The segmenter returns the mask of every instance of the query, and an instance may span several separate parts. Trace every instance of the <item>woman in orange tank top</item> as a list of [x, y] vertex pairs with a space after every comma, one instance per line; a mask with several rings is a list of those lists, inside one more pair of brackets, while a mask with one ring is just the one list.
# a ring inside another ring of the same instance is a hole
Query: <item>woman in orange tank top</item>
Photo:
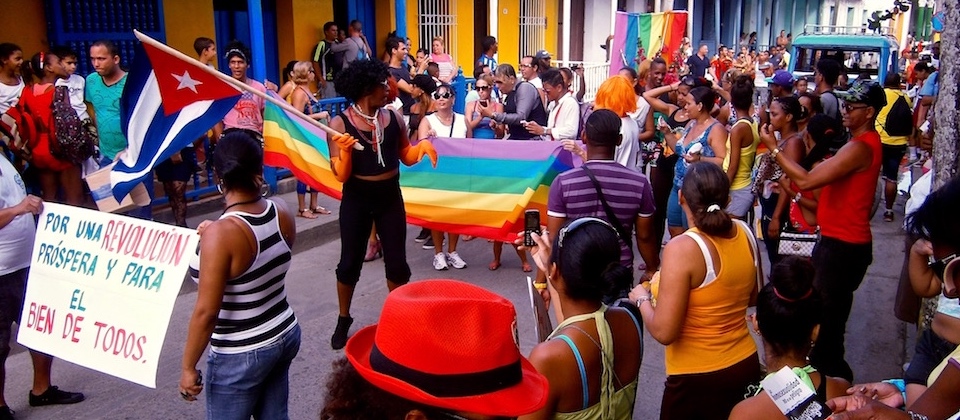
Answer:
[[648, 331], [656, 340], [667, 346], [665, 355], [667, 379], [661, 406], [660, 419], [726, 419], [733, 407], [743, 399], [749, 385], [758, 381], [761, 374], [756, 345], [747, 328], [746, 309], [754, 304], [758, 290], [759, 269], [756, 262], [758, 253], [753, 235], [745, 223], [733, 219], [723, 210], [729, 200], [730, 185], [726, 174], [717, 164], [695, 163], [689, 167], [680, 192], [680, 202], [693, 228], [671, 240], [664, 249], [659, 280], [654, 280], [652, 294], [641, 285], [634, 288], [630, 295], [637, 303]]

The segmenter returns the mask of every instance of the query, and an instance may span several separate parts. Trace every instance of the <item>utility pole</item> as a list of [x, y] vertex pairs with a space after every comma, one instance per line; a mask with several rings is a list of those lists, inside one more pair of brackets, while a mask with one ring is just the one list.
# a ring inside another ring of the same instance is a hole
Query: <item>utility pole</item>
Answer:
[[933, 143], [935, 172], [934, 183], [934, 188], [938, 188], [957, 175], [959, 163], [958, 158], [960, 137], [958, 137], [958, 123], [960, 123], [960, 103], [958, 93], [958, 80], [960, 80], [960, 67], [957, 63], [960, 58], [960, 2], [953, 0], [943, 2], [945, 16], [944, 29], [941, 35], [941, 53], [939, 73], [940, 89], [935, 108], [936, 129]]

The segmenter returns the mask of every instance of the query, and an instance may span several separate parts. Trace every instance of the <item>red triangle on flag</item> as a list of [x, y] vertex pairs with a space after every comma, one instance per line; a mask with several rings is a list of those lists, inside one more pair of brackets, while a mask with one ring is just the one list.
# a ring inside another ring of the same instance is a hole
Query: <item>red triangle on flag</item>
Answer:
[[237, 88], [221, 80], [214, 75], [182, 59], [148, 44], [142, 44], [149, 59], [158, 83], [165, 115], [169, 116], [187, 106], [198, 101], [223, 99], [239, 95], [243, 93]]

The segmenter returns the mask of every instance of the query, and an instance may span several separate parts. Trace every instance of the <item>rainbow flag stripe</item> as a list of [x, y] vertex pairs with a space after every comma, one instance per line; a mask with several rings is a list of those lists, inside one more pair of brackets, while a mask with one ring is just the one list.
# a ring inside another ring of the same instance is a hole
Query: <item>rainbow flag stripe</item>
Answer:
[[[432, 141], [439, 155], [438, 164], [435, 169], [427, 159], [411, 167], [401, 166], [401, 182], [408, 222], [428, 228], [504, 241], [513, 241], [522, 229], [524, 209], [539, 209], [545, 221], [549, 185], [558, 174], [574, 166], [574, 157], [555, 142], [461, 139], [439, 138]], [[303, 182], [324, 193], [338, 199], [342, 197], [342, 184], [337, 181], [330, 170], [329, 153], [324, 132], [276, 106], [268, 103], [264, 112], [265, 164], [288, 168]]]

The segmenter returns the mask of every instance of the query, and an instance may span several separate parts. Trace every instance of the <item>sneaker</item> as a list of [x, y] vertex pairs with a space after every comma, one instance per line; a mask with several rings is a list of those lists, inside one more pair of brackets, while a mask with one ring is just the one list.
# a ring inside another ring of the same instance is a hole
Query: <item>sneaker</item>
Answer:
[[446, 259], [449, 265], [457, 269], [464, 269], [467, 265], [463, 259], [459, 255], [456, 251], [447, 254]]
[[433, 265], [436, 270], [440, 271], [447, 270], [448, 266], [447, 261], [443, 253], [435, 254], [433, 261]]
[[14, 420], [13, 414], [16, 414], [7, 406], [0, 406], [0, 420]]
[[339, 350], [345, 347], [348, 337], [349, 329], [354, 319], [351, 317], [338, 316], [337, 324], [334, 332], [331, 338], [331, 347], [335, 350]]
[[434, 242], [431, 235], [431, 237], [429, 237], [424, 241], [423, 242], [422, 248], [425, 249], [433, 249], [434, 247]]
[[81, 393], [68, 392], [59, 390], [57, 386], [50, 386], [44, 393], [38, 396], [32, 394], [32, 392], [28, 392], [29, 396], [29, 406], [40, 406], [60, 404], [71, 404], [78, 403], [84, 400], [85, 396]]
[[431, 232], [429, 229], [423, 228], [419, 234], [415, 239], [415, 242], [420, 243], [422, 243], [426, 241], [430, 238], [431, 238]]

